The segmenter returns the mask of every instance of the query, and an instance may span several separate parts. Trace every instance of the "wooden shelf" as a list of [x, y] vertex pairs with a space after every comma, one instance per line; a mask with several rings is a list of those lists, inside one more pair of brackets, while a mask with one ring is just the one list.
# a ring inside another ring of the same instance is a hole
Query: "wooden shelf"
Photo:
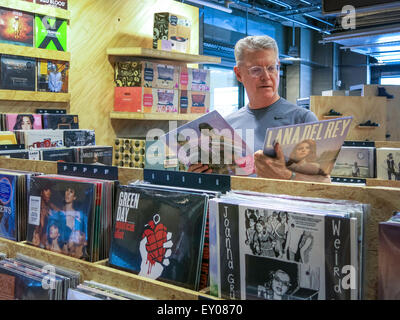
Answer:
[[1, 43], [0, 46], [0, 54], [6, 54], [20, 56], [37, 58], [46, 59], [66, 61], [71, 61], [71, 53], [69, 52], [58, 51], [21, 46], [17, 45], [5, 44]]
[[154, 299], [171, 300], [197, 300], [200, 298], [217, 299], [206, 294], [158, 281], [136, 275], [135, 274], [109, 267], [106, 260], [101, 261], [94, 263], [88, 262], [50, 251], [35, 247], [24, 242], [16, 242], [0, 238], [0, 252], [6, 253], [9, 257], [13, 258], [19, 253], [38, 259], [45, 261], [50, 264], [60, 266], [80, 272], [81, 276], [81, 281], [90, 280], [96, 281], [108, 285], [112, 286]]
[[70, 102], [70, 93], [63, 93], [41, 92], [32, 91], [14, 90], [0, 90], [0, 100], [21, 101], [47, 102]]
[[133, 57], [162, 60], [188, 63], [199, 64], [208, 63], [213, 64], [217, 64], [221, 63], [221, 58], [215, 57], [175, 52], [145, 48], [137, 47], [125, 47], [121, 48], [107, 48], [107, 55], [112, 58], [123, 57]]
[[70, 20], [70, 11], [64, 9], [48, 6], [32, 3], [26, 1], [16, 0], [2, 0], [0, 6], [5, 8], [38, 14], [60, 18], [66, 20]]
[[190, 114], [168, 113], [150, 113], [128, 112], [110, 112], [110, 119], [133, 120], [159, 120], [166, 121], [170, 120], [183, 121], [190, 121], [194, 120], [205, 114]]

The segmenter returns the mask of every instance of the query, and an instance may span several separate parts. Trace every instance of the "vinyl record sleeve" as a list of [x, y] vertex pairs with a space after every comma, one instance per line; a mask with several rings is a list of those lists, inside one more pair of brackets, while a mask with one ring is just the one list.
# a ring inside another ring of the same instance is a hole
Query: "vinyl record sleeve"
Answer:
[[38, 114], [17, 114], [7, 113], [6, 115], [5, 113], [6, 123], [6, 130], [12, 131], [13, 130], [23, 130], [42, 129], [42, 116]]
[[17, 206], [20, 205], [17, 201], [18, 187], [17, 188], [18, 176], [11, 174], [5, 174], [4, 172], [0, 172], [0, 236], [12, 240], [17, 240], [17, 214], [18, 216]]
[[95, 185], [92, 183], [73, 181], [67, 179], [42, 176], [32, 177], [28, 200], [29, 201], [27, 237], [27, 242], [39, 247], [64, 254], [81, 259], [90, 260], [92, 256], [93, 234], [92, 226], [94, 217], [95, 203]]
[[201, 265], [206, 218], [207, 196], [183, 192], [176, 192], [164, 190], [155, 190], [150, 188], [129, 186], [119, 186], [117, 190], [115, 212], [115, 219], [109, 261], [110, 265], [128, 270], [142, 276], [175, 284], [191, 289], [196, 290], [199, 284], [200, 270]]
[[263, 151], [265, 155], [272, 157], [276, 156], [274, 148], [275, 143], [279, 143], [285, 158], [286, 167], [292, 171], [309, 175], [330, 175], [342, 146], [350, 127], [352, 117], [345, 117], [329, 120], [325, 120], [309, 123], [298, 124], [280, 127], [268, 128], [266, 132]]
[[331, 173], [332, 176], [339, 177], [347, 177], [370, 178], [375, 178], [375, 147], [351, 147], [343, 146], [339, 154], [334, 167]]
[[112, 164], [113, 151], [113, 147], [109, 146], [85, 146], [79, 148], [79, 162], [82, 163], [87, 164], [102, 165], [106, 165], [111, 166]]
[[79, 119], [78, 115], [64, 114], [44, 114], [42, 115], [43, 119], [43, 129], [79, 129]]
[[75, 162], [75, 159], [74, 150], [70, 148], [54, 148], [56, 149], [51, 148], [48, 148], [40, 150], [41, 156], [41, 160], [48, 161], [59, 161], [71, 163]]
[[377, 178], [385, 180], [400, 180], [400, 148], [376, 148], [376, 164]]
[[[213, 111], [197, 119], [183, 125], [175, 129], [160, 137], [160, 143], [154, 143], [149, 149], [146, 145], [146, 157], [153, 158], [154, 152], [159, 151], [164, 157], [155, 158], [156, 165], [165, 161], [174, 162], [178, 164], [179, 169], [186, 171], [191, 164], [199, 163], [208, 164], [213, 171], [212, 173], [234, 175], [251, 175], [254, 171], [254, 165], [253, 152], [247, 145], [240, 135], [235, 131], [217, 111]], [[162, 148], [157, 148], [161, 143], [165, 143], [165, 152], [162, 154]], [[150, 165], [150, 163], [146, 161], [146, 168]]]
[[96, 144], [95, 139], [95, 132], [94, 130], [74, 129], [76, 130], [73, 129], [69, 130], [63, 130], [64, 136], [64, 145], [67, 147], [86, 146], [90, 145], [94, 145]]
[[14, 10], [4, 8], [0, 8], [0, 43], [5, 43], [9, 44], [26, 46], [31, 47], [33, 46], [33, 34], [34, 30], [33, 23], [34, 16], [32, 14]]
[[67, 34], [68, 24], [67, 20], [62, 19], [48, 16], [35, 15], [35, 47], [38, 48], [50, 50], [67, 51]]
[[35, 77], [36, 71], [36, 62], [34, 58], [22, 57], [15, 56], [9, 55], [1, 55], [1, 89], [16, 90], [35, 91], [36, 85]]

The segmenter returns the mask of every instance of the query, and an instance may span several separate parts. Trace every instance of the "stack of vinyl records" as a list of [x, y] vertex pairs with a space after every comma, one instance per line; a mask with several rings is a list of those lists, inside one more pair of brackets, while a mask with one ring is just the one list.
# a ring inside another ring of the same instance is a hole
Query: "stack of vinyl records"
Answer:
[[359, 299], [363, 298], [364, 279], [363, 274], [364, 252], [363, 239], [365, 219], [370, 210], [369, 206], [357, 202], [253, 193], [244, 191], [230, 193], [220, 198], [210, 200], [210, 286], [211, 294], [222, 298], [231, 299], [304, 300]]
[[27, 211], [27, 190], [30, 179], [34, 176], [40, 174], [34, 172], [0, 169], [0, 237], [6, 238], [11, 240], [20, 241], [25, 240], [26, 235]]
[[56, 266], [50, 265], [48, 263], [19, 254], [15, 259], [4, 259], [0, 260], [0, 275], [2, 286], [0, 293], [0, 300], [66, 300], [69, 288], [75, 288], [79, 284], [80, 274], [77, 272]]
[[219, 193], [207, 192], [189, 189], [147, 185], [118, 186], [116, 196], [115, 219], [109, 261], [109, 265], [135, 273], [141, 276], [159, 280], [194, 290], [198, 289], [200, 280], [208, 205], [208, 200]]
[[149, 298], [145, 297], [114, 287], [106, 285], [93, 281], [84, 281], [83, 284], [78, 285], [76, 289], [69, 289], [68, 294], [68, 300], [149, 300]]
[[36, 246], [92, 262], [107, 258], [109, 250], [111, 238], [114, 191], [114, 181], [57, 175], [45, 175], [32, 178], [30, 187], [27, 234], [27, 242]]

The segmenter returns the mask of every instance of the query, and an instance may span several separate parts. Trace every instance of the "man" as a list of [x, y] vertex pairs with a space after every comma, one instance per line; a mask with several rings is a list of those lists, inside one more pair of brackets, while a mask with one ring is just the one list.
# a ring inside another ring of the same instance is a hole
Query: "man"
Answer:
[[[241, 129], [243, 133], [246, 129], [254, 130], [255, 170], [258, 177], [292, 180], [323, 182], [330, 182], [330, 178], [326, 176], [295, 173], [287, 168], [282, 150], [279, 144], [275, 145], [276, 158], [265, 156], [262, 151], [267, 128], [318, 121], [317, 117], [310, 111], [292, 104], [280, 97], [278, 93], [279, 81], [279, 70], [280, 66], [278, 45], [275, 40], [268, 36], [249, 36], [238, 41], [235, 47], [236, 66], [233, 68], [237, 78], [245, 87], [249, 100], [249, 104], [243, 108], [227, 116], [226, 120], [235, 129]], [[210, 173], [213, 171], [206, 165], [196, 164], [191, 166], [189, 171], [196, 172]]]

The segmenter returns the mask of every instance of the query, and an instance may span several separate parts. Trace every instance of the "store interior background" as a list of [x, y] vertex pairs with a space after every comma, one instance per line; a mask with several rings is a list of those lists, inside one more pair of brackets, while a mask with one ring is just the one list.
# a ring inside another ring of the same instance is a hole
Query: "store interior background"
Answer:
[[[155, 12], [167, 11], [186, 16], [192, 21], [191, 45], [191, 53], [221, 57], [221, 64], [200, 66], [210, 69], [212, 85], [211, 108], [225, 115], [246, 104], [247, 99], [243, 87], [237, 82], [233, 72], [234, 60], [233, 48], [236, 41], [248, 35], [270, 35], [276, 39], [280, 48], [281, 70], [280, 95], [295, 104], [297, 99], [318, 95], [325, 90], [349, 90], [351, 85], [381, 83], [389, 74], [395, 82], [400, 76], [400, 61], [391, 61], [382, 63], [376, 58], [341, 48], [340, 44], [331, 42], [324, 44], [319, 42], [333, 29], [339, 18], [334, 14], [327, 16], [322, 14], [322, 0], [282, 1], [275, 0], [239, 1], [206, 1], [220, 7], [229, 8], [231, 13], [196, 4], [192, 1], [154, 0], [114, 0], [70, 0], [68, 8], [71, 12], [70, 29], [68, 43], [71, 54], [70, 85], [71, 99], [68, 112], [79, 115], [82, 127], [96, 129], [97, 144], [112, 145], [114, 137], [145, 137], [145, 132], [154, 127], [154, 121], [141, 121], [140, 126], [132, 124], [130, 120], [110, 119], [109, 115], [113, 108], [114, 91], [113, 74], [113, 64], [106, 52], [108, 48], [123, 47], [152, 47], [153, 16]], [[399, 37], [396, 33], [383, 32], [382, 36], [366, 37], [372, 48], [391, 52], [400, 48], [386, 46], [378, 47], [373, 43], [384, 41], [395, 44]], [[388, 10], [395, 14], [400, 7], [397, 1], [397, 7], [386, 8], [383, 4], [376, 7], [378, 11], [387, 14]], [[375, 27], [377, 20], [385, 24], [380, 12], [377, 18], [367, 21], [366, 31]], [[164, 122], [157, 122], [157, 126], [168, 132], [168, 124]], [[289, 20], [276, 17], [264, 12], [271, 12], [286, 16]], [[27, 111], [25, 105], [21, 104], [21, 112]], [[293, 47], [299, 55], [292, 55]], [[301, 22], [301, 26], [293, 21]]]

